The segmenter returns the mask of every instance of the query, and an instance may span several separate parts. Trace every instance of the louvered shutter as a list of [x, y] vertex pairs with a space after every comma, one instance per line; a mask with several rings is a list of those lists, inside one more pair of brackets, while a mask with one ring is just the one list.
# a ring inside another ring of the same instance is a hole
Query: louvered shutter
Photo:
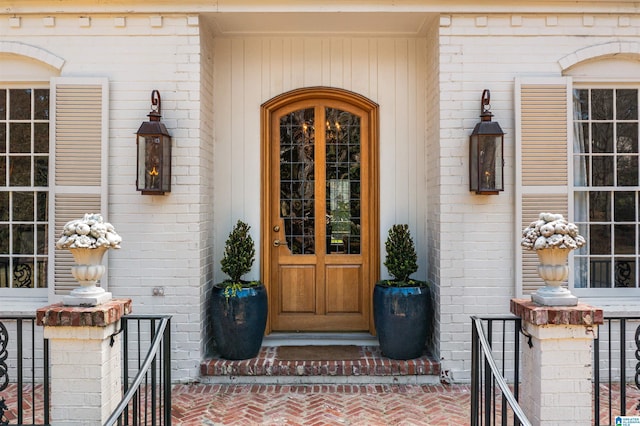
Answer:
[[[50, 285], [50, 298], [54, 301], [80, 285], [72, 276], [70, 270], [74, 263], [73, 258], [68, 250], [55, 249], [55, 242], [59, 237], [65, 223], [71, 220], [80, 218], [86, 213], [101, 213], [108, 220], [107, 214], [108, 152], [107, 148], [108, 134], [108, 83], [106, 79], [98, 78], [71, 78], [61, 77], [51, 79], [51, 96], [52, 150], [53, 158], [52, 162], [53, 192], [49, 210], [53, 213], [54, 233], [51, 237], [51, 249], [54, 254], [54, 260], [49, 276], [53, 278], [53, 285]], [[101, 280], [101, 286], [106, 288], [106, 273]]]
[[545, 283], [537, 274], [538, 259], [535, 251], [524, 250], [520, 245], [522, 229], [538, 218], [540, 212], [561, 213], [569, 220], [569, 168], [568, 159], [571, 136], [569, 124], [571, 105], [571, 79], [563, 78], [527, 79], [520, 79], [515, 82], [516, 142], [516, 207], [516, 259], [516, 270], [517, 294], [522, 295], [530, 294]]

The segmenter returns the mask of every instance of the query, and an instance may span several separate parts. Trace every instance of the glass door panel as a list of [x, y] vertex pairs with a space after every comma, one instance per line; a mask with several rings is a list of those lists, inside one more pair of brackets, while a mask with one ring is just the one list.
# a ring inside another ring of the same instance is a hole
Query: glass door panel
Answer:
[[354, 114], [334, 108], [325, 108], [326, 122], [325, 146], [326, 154], [326, 236], [327, 240], [326, 249], [327, 254], [360, 254], [361, 201], [360, 160], [360, 118]]
[[284, 229], [287, 245], [293, 254], [314, 254], [316, 250], [315, 243], [315, 216], [314, 212], [315, 188], [314, 166], [315, 154], [315, 135], [314, 108], [309, 108], [292, 112], [280, 118], [280, 213], [284, 223]]

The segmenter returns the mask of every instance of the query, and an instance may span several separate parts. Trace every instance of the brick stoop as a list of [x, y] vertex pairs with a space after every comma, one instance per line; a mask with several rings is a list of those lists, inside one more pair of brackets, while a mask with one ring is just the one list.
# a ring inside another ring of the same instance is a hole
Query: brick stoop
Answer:
[[203, 361], [200, 366], [202, 382], [209, 383], [313, 384], [432, 384], [440, 382], [440, 364], [427, 354], [412, 360], [395, 360], [382, 356], [378, 346], [360, 346], [361, 359], [324, 361], [282, 360], [277, 358], [278, 346], [263, 346], [257, 357], [252, 359], [235, 361], [223, 359], [215, 356]]

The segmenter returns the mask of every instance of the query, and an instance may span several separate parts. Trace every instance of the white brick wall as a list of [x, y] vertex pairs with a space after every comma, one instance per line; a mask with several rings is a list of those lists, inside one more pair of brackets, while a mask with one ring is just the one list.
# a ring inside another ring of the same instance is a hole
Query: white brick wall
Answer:
[[[514, 79], [518, 76], [560, 76], [564, 68], [579, 61], [623, 51], [637, 54], [640, 31], [636, 24], [640, 18], [634, 14], [621, 19], [618, 15], [548, 14], [500, 14], [470, 15], [448, 15], [440, 19], [440, 152], [440, 174], [430, 174], [430, 186], [437, 185], [440, 196], [439, 209], [435, 212], [430, 204], [428, 221], [439, 222], [441, 234], [432, 236], [441, 263], [431, 265], [430, 275], [440, 276], [441, 327], [440, 350], [444, 370], [453, 370], [456, 380], [469, 380], [470, 354], [461, 348], [469, 338], [471, 330], [469, 316], [475, 314], [506, 314], [509, 309], [509, 299], [515, 296], [514, 273], [514, 254], [520, 236], [514, 222], [514, 105]], [[491, 91], [491, 111], [505, 132], [505, 191], [497, 196], [479, 196], [468, 192], [468, 136], [479, 119], [481, 94], [485, 88]], [[429, 165], [437, 162], [430, 158]]]
[[[207, 67], [208, 82], [201, 83], [201, 53], [198, 20], [186, 15], [150, 15], [138, 14], [129, 16], [101, 14], [85, 16], [57, 14], [48, 16], [30, 15], [22, 17], [19, 26], [11, 26], [8, 15], [0, 15], [0, 30], [3, 46], [21, 44], [54, 67], [60, 66], [61, 76], [106, 76], [110, 82], [109, 161], [109, 212], [105, 215], [123, 237], [122, 249], [109, 253], [109, 289], [115, 297], [131, 297], [135, 313], [172, 313], [174, 379], [183, 381], [197, 379], [204, 329], [203, 303], [206, 281], [211, 278], [211, 179], [212, 161], [211, 130], [200, 122], [210, 123], [210, 119], [201, 118], [201, 113], [210, 114], [210, 104], [201, 110], [202, 95], [211, 103], [211, 59]], [[151, 91], [158, 89], [162, 98], [162, 119], [173, 138], [172, 192], [164, 196], [143, 196], [135, 190], [136, 145], [135, 133], [151, 108]], [[152, 296], [154, 287], [164, 287], [165, 297]]]
[[112, 346], [108, 337], [117, 330], [116, 323], [105, 327], [45, 327], [45, 337], [49, 339], [51, 358], [51, 416], [53, 424], [73, 425], [102, 424], [116, 408], [122, 397], [121, 368], [121, 337], [116, 335]]
[[533, 424], [548, 425], [563, 424], [590, 425], [593, 416], [591, 410], [583, 408], [592, 404], [592, 351], [593, 333], [585, 332], [585, 326], [566, 325], [558, 326], [551, 325], [539, 326], [525, 324], [525, 328], [533, 335], [533, 347], [523, 347], [522, 364], [521, 405], [524, 412]]

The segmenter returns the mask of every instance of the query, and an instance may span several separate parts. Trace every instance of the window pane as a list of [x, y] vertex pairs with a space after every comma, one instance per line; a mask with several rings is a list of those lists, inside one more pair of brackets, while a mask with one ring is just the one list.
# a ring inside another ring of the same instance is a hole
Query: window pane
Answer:
[[37, 194], [36, 221], [48, 221], [48, 192], [38, 192]]
[[0, 155], [0, 187], [1, 185], [3, 187], [7, 185], [6, 178], [6, 173], [7, 169], [6, 167], [6, 163], [8, 159], [7, 156], [4, 156]]
[[35, 156], [34, 159], [35, 165], [34, 186], [48, 186], [48, 181], [49, 161], [48, 157], [42, 156]]
[[610, 204], [610, 192], [604, 192], [594, 191], [589, 193], [589, 220], [593, 222], [607, 222], [611, 221]]
[[7, 90], [5, 89], [0, 89], [0, 120], [6, 120], [7, 116], [7, 110], [6, 106], [7, 98]]
[[39, 120], [49, 120], [49, 89], [35, 89], [34, 92], [34, 119]]
[[586, 120], [589, 118], [588, 105], [588, 93], [589, 93], [587, 89], [575, 89], [574, 92], [574, 119], [581, 120]]
[[34, 270], [33, 258], [21, 258], [16, 260], [14, 264], [13, 277], [13, 287], [20, 288], [33, 288]]
[[584, 257], [576, 257], [574, 264], [574, 288], [588, 288], [588, 267], [589, 263], [588, 258]]
[[591, 101], [592, 115], [592, 120], [613, 120], [613, 89], [593, 89]]
[[636, 89], [618, 89], [616, 92], [616, 118], [619, 120], [634, 120], [638, 119], [638, 94]]
[[0, 254], [9, 254], [9, 225], [7, 224], [0, 224]]
[[635, 192], [614, 192], [614, 220], [617, 222], [631, 222], [635, 221], [636, 215], [636, 207]]
[[49, 123], [34, 123], [34, 153], [49, 153]]
[[15, 224], [12, 226], [13, 234], [13, 253], [18, 254], [34, 254], [34, 225], [30, 224]]
[[635, 225], [614, 225], [614, 235], [615, 239], [614, 254], [635, 254], [636, 241], [636, 237], [635, 233], [636, 227]]
[[589, 168], [589, 157], [585, 156], [574, 156], [574, 186], [581, 187], [588, 186]]
[[0, 123], [0, 154], [5, 153], [7, 152], [6, 148], [7, 136], [7, 123]]
[[13, 216], [12, 217], [13, 221], [34, 221], [34, 192], [14, 192], [12, 199], [13, 202], [12, 211]]
[[611, 261], [607, 259], [602, 259], [592, 258], [590, 262], [590, 288], [611, 288]]
[[4, 191], [0, 192], [0, 221], [9, 221], [9, 192], [5, 192]]
[[574, 195], [574, 216], [576, 222], [586, 222], [588, 219], [588, 211], [589, 213], [588, 204], [588, 193], [584, 192], [576, 192]]
[[28, 123], [10, 123], [10, 127], [9, 150], [10, 153], [31, 153], [31, 125]]
[[614, 182], [613, 170], [614, 157], [610, 156], [594, 156], [592, 160], [593, 161], [592, 178], [592, 186], [613, 186]]
[[31, 158], [26, 156], [10, 156], [9, 159], [10, 180], [9, 185], [12, 186], [31, 186]]
[[638, 186], [638, 156], [619, 156], [617, 159], [617, 186]]
[[616, 127], [617, 129], [617, 134], [616, 149], [618, 153], [638, 153], [638, 123], [618, 123]]
[[48, 242], [47, 235], [47, 225], [37, 225], [37, 254], [42, 255], [47, 254], [48, 247], [47, 240]]
[[45, 257], [44, 259], [38, 259], [37, 263], [38, 267], [37, 273], [38, 271], [37, 286], [39, 288], [47, 288], [47, 268], [48, 262]]
[[11, 120], [29, 120], [31, 117], [31, 89], [12, 89], [9, 94], [10, 100], [9, 111]]
[[611, 231], [609, 225], [589, 225], [589, 236], [590, 254], [611, 254]]
[[615, 271], [614, 282], [616, 288], [631, 288], [636, 287], [636, 262], [634, 258], [630, 258], [626, 259], [619, 259], [615, 261]]
[[613, 153], [613, 128], [614, 128], [612, 123], [593, 123], [592, 128], [592, 153]]

